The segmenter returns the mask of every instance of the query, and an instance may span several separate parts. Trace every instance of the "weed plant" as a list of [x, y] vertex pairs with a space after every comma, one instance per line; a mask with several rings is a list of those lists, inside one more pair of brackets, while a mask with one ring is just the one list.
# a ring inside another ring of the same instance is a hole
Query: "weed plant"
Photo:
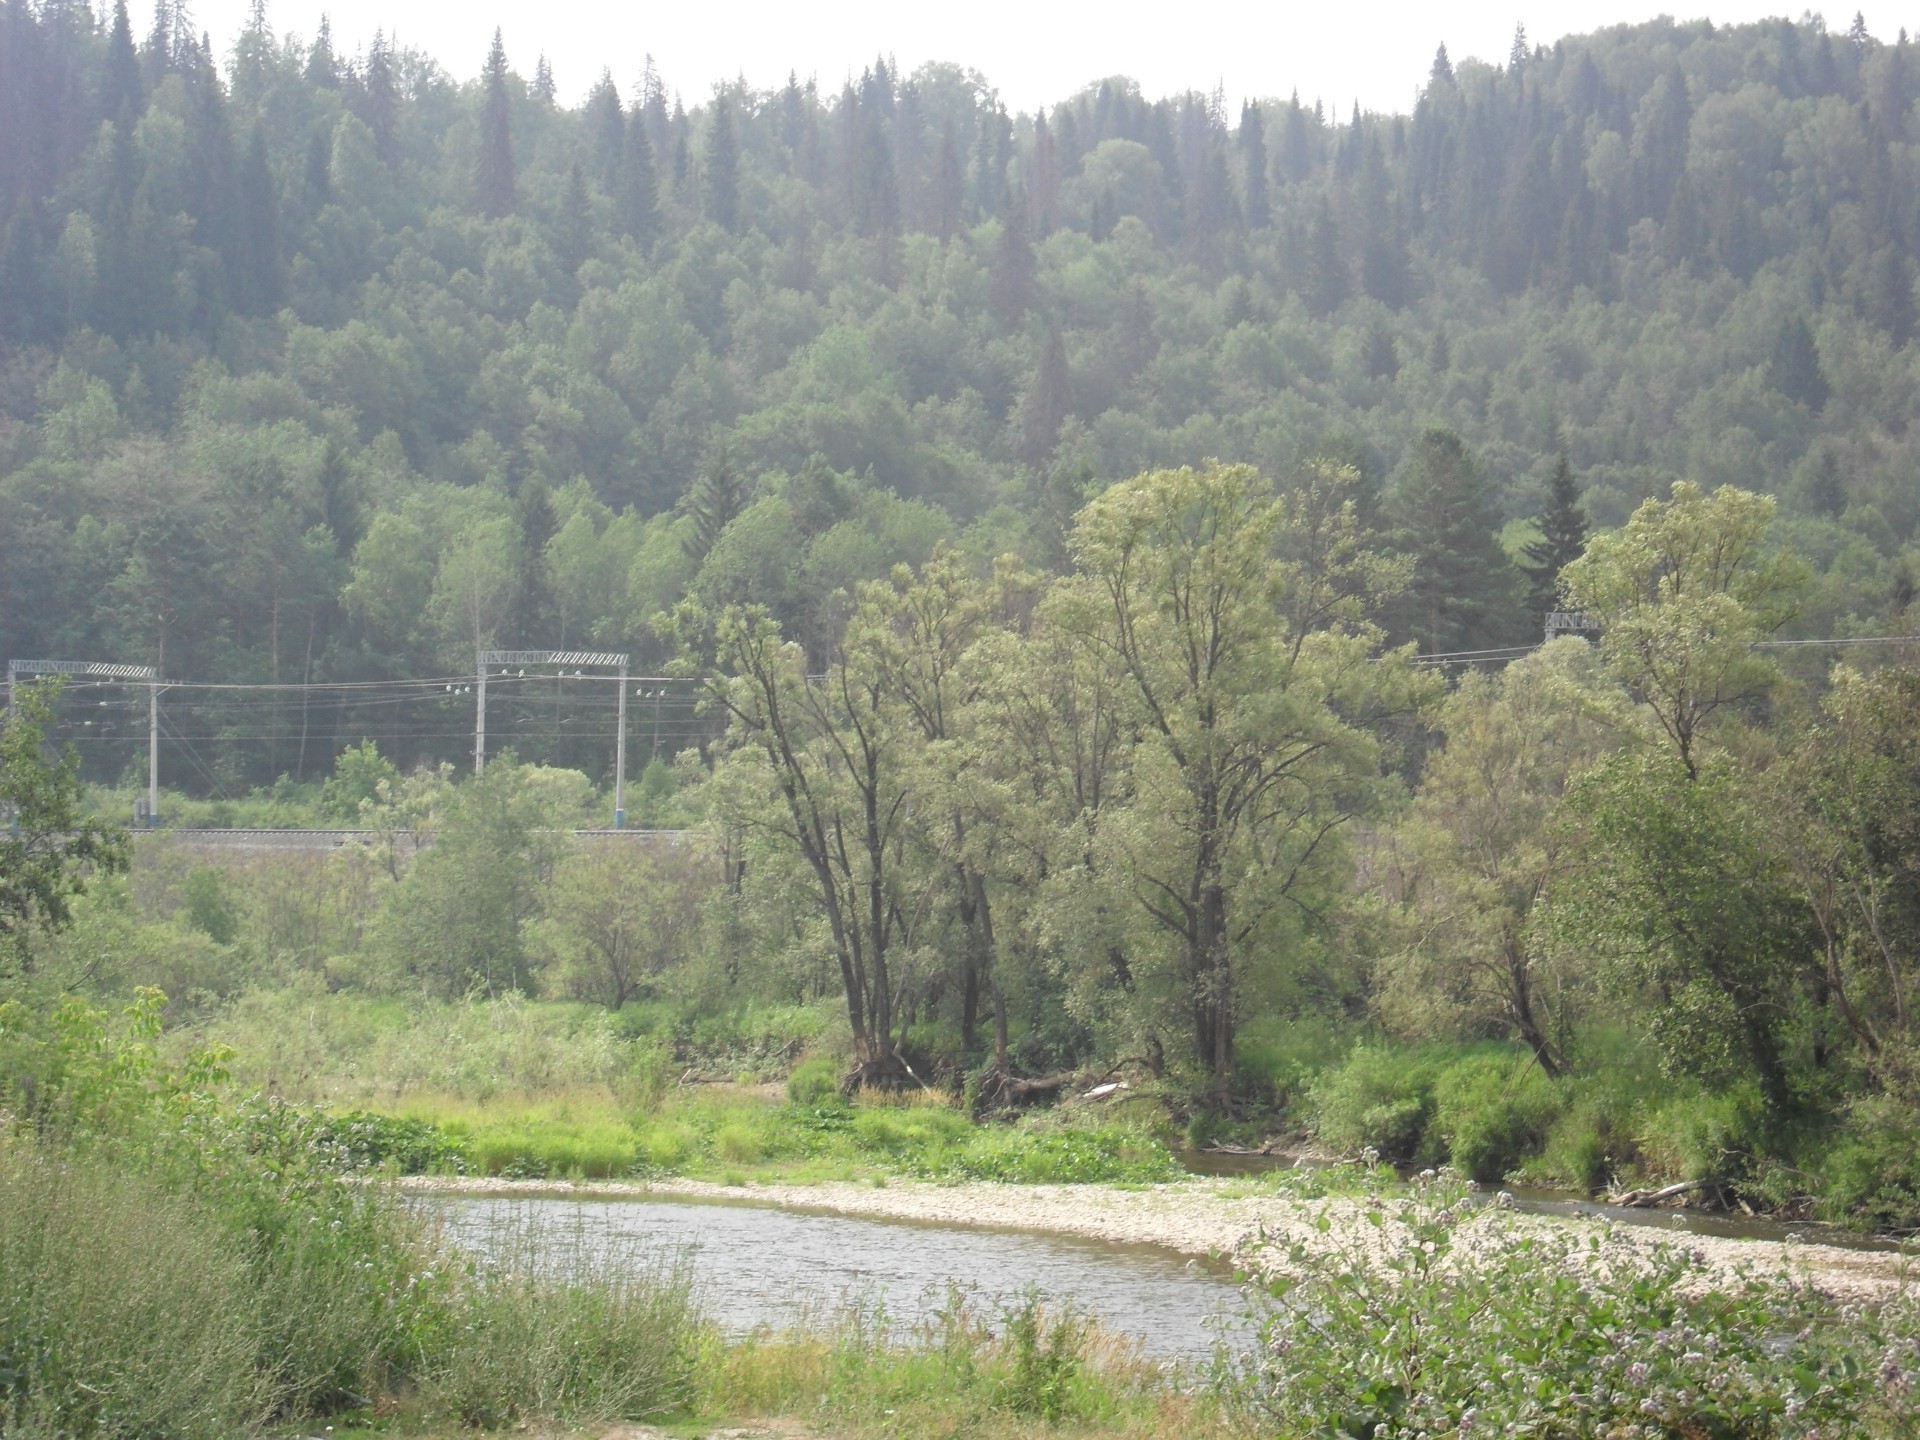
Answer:
[[1446, 1173], [1394, 1201], [1376, 1201], [1345, 1234], [1321, 1217], [1319, 1244], [1274, 1241], [1253, 1259], [1257, 1345], [1238, 1360], [1223, 1357], [1216, 1381], [1223, 1402], [1268, 1434], [1386, 1440], [1397, 1437], [1481, 1434], [1626, 1437], [1911, 1435], [1920, 1420], [1920, 1311], [1908, 1296], [1877, 1310], [1838, 1307], [1790, 1274], [1708, 1285], [1702, 1258], [1674, 1243], [1646, 1250], [1607, 1230], [1577, 1231], [1519, 1224], [1495, 1208], [1469, 1209], [1465, 1185]]
[[637, 1254], [584, 1227], [555, 1235], [525, 1215], [500, 1215], [478, 1247], [480, 1258], [460, 1262], [459, 1305], [422, 1368], [420, 1383], [425, 1409], [489, 1430], [534, 1420], [579, 1422], [647, 1419], [684, 1407], [690, 1398], [705, 1328], [693, 1304], [690, 1267], [683, 1258]]

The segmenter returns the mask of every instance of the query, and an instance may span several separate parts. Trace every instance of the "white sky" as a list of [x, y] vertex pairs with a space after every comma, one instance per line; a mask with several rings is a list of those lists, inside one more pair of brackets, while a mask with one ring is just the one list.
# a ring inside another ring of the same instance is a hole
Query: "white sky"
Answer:
[[[1535, 43], [1670, 12], [1692, 17], [1700, 11], [1639, 0], [1563, 0], [1528, 12], [1516, 0], [1467, 0], [1446, 8], [1394, 0], [1304, 3], [1299, 0], [1219, 0], [1199, 10], [1130, 0], [891, 0], [755, 0], [651, 6], [571, 0], [269, 0], [268, 18], [276, 33], [312, 34], [323, 11], [330, 16], [337, 50], [351, 55], [381, 27], [403, 44], [423, 49], [463, 81], [478, 73], [495, 26], [502, 27], [513, 68], [530, 77], [539, 53], [548, 55], [564, 102], [575, 103], [605, 66], [627, 94], [650, 51], [668, 85], [696, 104], [717, 80], [742, 75], [757, 88], [782, 84], [790, 69], [834, 88], [885, 52], [908, 73], [925, 60], [950, 61], [979, 70], [1015, 111], [1057, 102], [1090, 82], [1115, 73], [1134, 77], [1149, 97], [1224, 86], [1228, 102], [1298, 92], [1344, 116], [1356, 97], [1366, 111], [1408, 111], [1441, 41], [1456, 61], [1471, 56], [1504, 62], [1517, 21]], [[191, 0], [194, 19], [224, 58], [247, 13], [248, 0]], [[1764, 0], [1727, 0], [1706, 11], [1717, 24], [1791, 12]], [[1889, 40], [1907, 18], [1863, 0], [1870, 30]], [[1845, 30], [1855, 7], [1826, 12], [1830, 29]], [[137, 34], [143, 33], [150, 0], [131, 0]]]

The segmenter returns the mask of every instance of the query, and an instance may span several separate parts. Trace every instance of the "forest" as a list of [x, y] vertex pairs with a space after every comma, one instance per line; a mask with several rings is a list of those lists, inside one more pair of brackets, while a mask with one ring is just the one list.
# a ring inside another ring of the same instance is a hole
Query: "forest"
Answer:
[[[5, 0], [0, 55], [0, 649], [159, 668], [167, 819], [351, 824], [377, 837], [315, 868], [199, 865], [157, 840], [75, 906], [67, 932], [11, 944], [7, 982], [169, 991], [171, 1023], [208, 1033], [294, 1005], [541, 997], [631, 1015], [685, 1049], [697, 1018], [801, 1009], [815, 1018], [772, 1048], [838, 1056], [853, 1086], [962, 1085], [982, 1111], [1040, 1098], [1067, 1073], [1131, 1066], [1196, 1142], [1282, 1114], [1330, 1149], [1596, 1188], [1639, 1175], [1886, 1226], [1920, 1218], [1914, 988], [1920, 972], [1915, 404], [1920, 60], [1905, 33], [1660, 20], [1455, 64], [1441, 48], [1412, 114], [1338, 116], [1290, 99], [1149, 98], [1117, 76], [1034, 113], [1009, 114], [984, 76], [946, 65], [686, 99], [646, 62], [565, 109], [544, 59], [525, 78], [499, 35], [473, 82], [378, 37], [353, 56], [255, 17], [221, 57], [172, 0], [145, 27], [62, 0]], [[687, 838], [663, 850], [566, 840], [609, 809], [614, 701], [602, 678], [494, 675], [491, 763], [470, 780], [476, 650], [590, 646], [630, 655], [635, 818]], [[146, 774], [145, 693], [76, 683], [33, 710], [120, 819]], [[1598, 628], [1540, 643], [1549, 611]]]

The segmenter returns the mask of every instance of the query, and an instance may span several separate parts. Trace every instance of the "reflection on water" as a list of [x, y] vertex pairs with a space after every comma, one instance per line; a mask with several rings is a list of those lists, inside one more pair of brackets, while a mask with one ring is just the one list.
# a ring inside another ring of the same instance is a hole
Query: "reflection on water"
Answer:
[[931, 1316], [947, 1303], [950, 1285], [962, 1288], [978, 1311], [993, 1317], [1030, 1287], [1098, 1318], [1108, 1329], [1137, 1339], [1144, 1353], [1159, 1359], [1198, 1360], [1210, 1355], [1220, 1334], [1239, 1330], [1241, 1305], [1233, 1282], [1166, 1251], [1016, 1231], [966, 1229], [802, 1213], [748, 1204], [618, 1199], [601, 1200], [455, 1197], [433, 1202], [445, 1215], [454, 1242], [484, 1252], [490, 1238], [530, 1223], [570, 1243], [582, 1236], [643, 1265], [663, 1254], [690, 1253], [697, 1304], [730, 1332], [807, 1323], [854, 1304], [883, 1307], [889, 1319], [906, 1327]]

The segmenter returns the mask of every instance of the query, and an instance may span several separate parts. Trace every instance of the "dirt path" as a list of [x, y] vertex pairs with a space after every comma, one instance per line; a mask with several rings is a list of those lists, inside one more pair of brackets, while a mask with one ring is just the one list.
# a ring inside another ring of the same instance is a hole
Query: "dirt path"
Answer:
[[[686, 1179], [640, 1183], [431, 1178], [402, 1181], [407, 1187], [474, 1195], [685, 1198], [759, 1204], [869, 1218], [1056, 1233], [1121, 1244], [1154, 1246], [1193, 1256], [1232, 1256], [1261, 1230], [1322, 1244], [1312, 1222], [1323, 1212], [1336, 1222], [1358, 1220], [1363, 1202], [1347, 1199], [1303, 1201], [1280, 1195], [1249, 1194], [1242, 1184], [1200, 1178], [1137, 1188], [1085, 1185], [891, 1182], [882, 1187], [849, 1183], [723, 1185]], [[1704, 1257], [1711, 1275], [1729, 1280], [1744, 1272], [1762, 1276], [1790, 1273], [1842, 1299], [1871, 1302], [1891, 1297], [1905, 1282], [1906, 1266], [1898, 1255], [1811, 1244], [1674, 1234], [1655, 1227], [1621, 1226], [1621, 1237], [1646, 1248], [1676, 1237]], [[1587, 1226], [1597, 1222], [1517, 1216], [1518, 1225]], [[1353, 1233], [1353, 1226], [1336, 1223], [1335, 1233]]]

